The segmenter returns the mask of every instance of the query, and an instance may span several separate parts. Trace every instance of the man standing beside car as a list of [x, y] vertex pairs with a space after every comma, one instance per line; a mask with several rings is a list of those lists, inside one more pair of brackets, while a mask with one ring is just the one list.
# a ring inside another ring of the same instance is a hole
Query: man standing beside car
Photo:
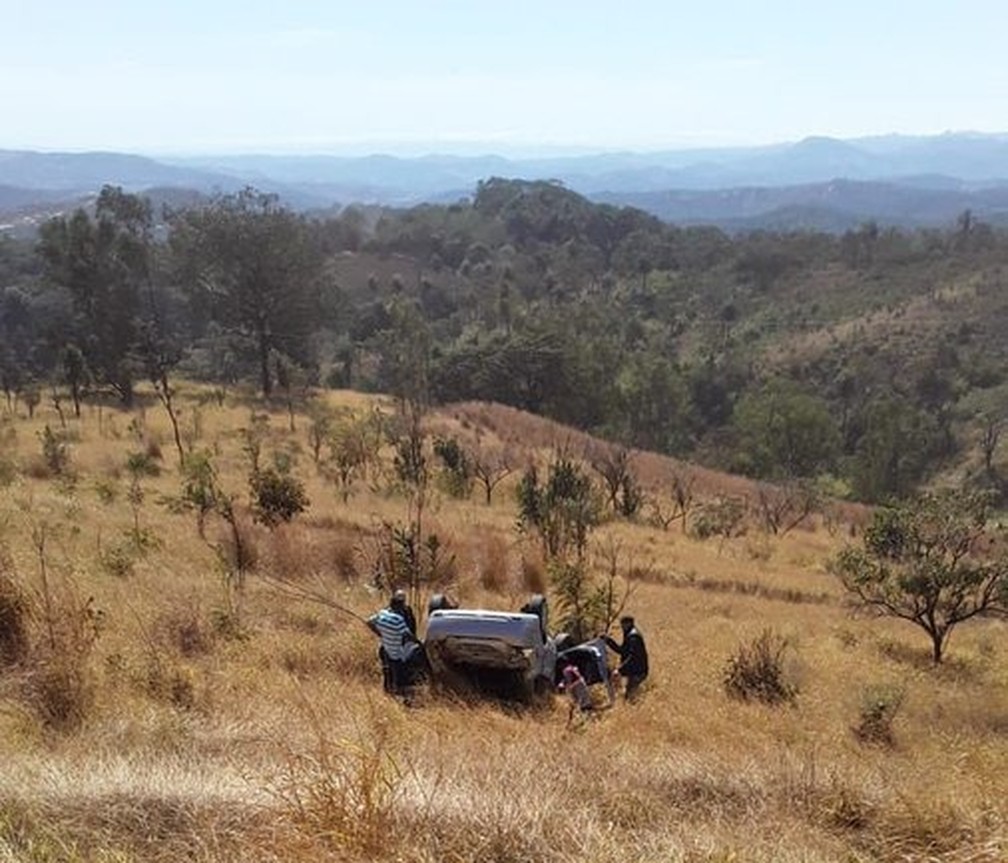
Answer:
[[416, 640], [415, 628], [416, 624], [411, 610], [406, 603], [405, 592], [397, 590], [393, 595], [388, 607], [382, 609], [367, 620], [367, 625], [381, 640], [379, 654], [382, 664], [384, 690], [392, 694], [401, 694], [407, 683], [406, 665], [406, 644]]
[[620, 656], [620, 664], [616, 672], [625, 679], [625, 698], [628, 702], [633, 700], [639, 688], [648, 675], [648, 656], [643, 636], [636, 627], [633, 616], [623, 616], [620, 620], [624, 643], [620, 644], [606, 634], [601, 635], [607, 646]]

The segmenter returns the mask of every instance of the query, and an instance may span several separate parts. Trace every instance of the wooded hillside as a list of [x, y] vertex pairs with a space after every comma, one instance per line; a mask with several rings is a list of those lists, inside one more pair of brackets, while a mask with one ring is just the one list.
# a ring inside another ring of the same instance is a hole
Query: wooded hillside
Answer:
[[713, 228], [677, 228], [635, 209], [594, 204], [555, 183], [487, 180], [469, 201], [403, 210], [346, 210], [334, 217], [299, 217], [253, 189], [196, 207], [159, 213], [143, 200], [107, 187], [94, 208], [50, 221], [36, 246], [0, 240], [0, 378], [8, 403], [106, 393], [128, 404], [136, 381], [190, 375], [225, 386], [253, 378], [264, 392], [292, 402], [308, 383], [414, 395], [440, 402], [484, 399], [536, 412], [622, 443], [761, 478], [808, 480], [830, 494], [877, 502], [947, 478], [993, 489], [1004, 499], [1008, 472], [1000, 439], [1008, 407], [1008, 309], [1008, 232], [978, 222], [968, 211], [947, 231], [902, 232], [869, 224], [841, 236], [813, 233], [727, 235]]

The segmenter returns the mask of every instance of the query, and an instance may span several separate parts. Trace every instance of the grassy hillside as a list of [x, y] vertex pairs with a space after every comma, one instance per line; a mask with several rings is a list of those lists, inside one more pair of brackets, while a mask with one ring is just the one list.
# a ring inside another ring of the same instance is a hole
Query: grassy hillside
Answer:
[[[312, 503], [306, 513], [273, 531], [252, 522], [246, 506], [248, 465], [241, 432], [262, 405], [235, 393], [218, 403], [211, 391], [188, 385], [181, 394], [183, 442], [211, 454], [221, 488], [235, 495], [242, 535], [256, 560], [240, 598], [225, 591], [217, 549], [227, 549], [227, 526], [211, 515], [201, 541], [193, 512], [177, 511], [180, 487], [166, 415], [153, 400], [132, 413], [90, 406], [63, 431], [53, 410], [0, 418], [1, 608], [22, 608], [29, 648], [0, 672], [0, 860], [663, 861], [998, 861], [1008, 856], [1008, 629], [992, 621], [960, 626], [943, 667], [931, 668], [926, 639], [907, 624], [850, 617], [827, 562], [857, 528], [858, 510], [839, 510], [780, 537], [751, 524], [743, 535], [703, 541], [679, 529], [613, 520], [597, 530], [592, 555], [598, 569], [614, 546], [620, 578], [633, 586], [629, 606], [647, 639], [654, 669], [643, 698], [567, 727], [565, 706], [531, 710], [481, 701], [421, 696], [411, 708], [382, 695], [373, 636], [352, 617], [279, 593], [270, 575], [308, 586], [362, 615], [384, 601], [371, 584], [381, 523], [405, 519], [406, 503], [388, 482], [391, 452], [356, 485], [347, 503], [312, 463], [308, 416], [268, 410], [260, 458], [291, 462]], [[427, 522], [456, 558], [446, 577], [450, 591], [466, 604], [513, 609], [544, 577], [536, 548], [515, 532], [514, 474], [495, 490], [492, 505], [435, 494]], [[515, 464], [546, 460], [557, 443], [579, 452], [585, 440], [561, 426], [500, 406], [465, 403], [427, 417], [429, 430], [507, 447]], [[798, 692], [795, 702], [778, 708], [729, 699], [721, 683], [728, 657], [768, 628], [786, 639], [785, 673]], [[860, 741], [854, 730], [879, 699], [895, 704], [892, 745]], [[750, 481], [697, 469], [697, 496], [756, 494]], [[38, 437], [47, 425], [65, 439], [69, 454], [67, 477], [49, 476]], [[637, 464], [643, 483], [656, 486], [683, 464], [643, 454]], [[382, 400], [340, 391], [323, 396], [334, 405], [364, 412]], [[131, 482], [131, 463], [161, 466]]]

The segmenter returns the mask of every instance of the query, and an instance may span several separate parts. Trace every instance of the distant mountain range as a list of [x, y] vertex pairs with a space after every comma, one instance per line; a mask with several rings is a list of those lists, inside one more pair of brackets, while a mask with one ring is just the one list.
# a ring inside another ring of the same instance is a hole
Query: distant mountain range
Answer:
[[983, 219], [1008, 222], [1008, 135], [951, 133], [932, 137], [889, 136], [848, 140], [816, 137], [789, 144], [742, 148], [712, 148], [645, 153], [619, 152], [535, 159], [511, 159], [500, 156], [433, 155], [413, 158], [373, 155], [364, 157], [246, 155], [161, 158], [115, 153], [66, 153], [0, 150], [0, 227], [85, 200], [107, 182], [138, 192], [156, 188], [168, 196], [233, 191], [248, 184], [278, 194], [288, 205], [305, 211], [357, 203], [406, 206], [424, 202], [448, 202], [470, 195], [478, 181], [492, 176], [556, 180], [595, 200], [640, 207], [672, 222], [718, 225], [730, 230], [803, 228], [839, 231], [872, 218], [887, 225], [920, 226], [949, 224], [967, 207]]

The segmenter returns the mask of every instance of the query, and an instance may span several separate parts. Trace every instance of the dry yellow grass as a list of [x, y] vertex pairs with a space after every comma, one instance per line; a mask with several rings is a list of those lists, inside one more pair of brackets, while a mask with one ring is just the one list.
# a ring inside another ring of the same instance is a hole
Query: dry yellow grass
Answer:
[[[1008, 634], [1003, 624], [979, 623], [955, 631], [946, 667], [931, 669], [923, 636], [896, 622], [850, 618], [825, 563], [843, 541], [822, 530], [798, 530], [781, 539], [751, 533], [721, 545], [643, 526], [613, 523], [599, 531], [645, 572], [630, 602], [653, 655], [653, 672], [644, 699], [567, 728], [565, 710], [523, 711], [492, 704], [422, 698], [410, 709], [382, 696], [372, 637], [363, 627], [320, 606], [283, 597], [252, 575], [242, 609], [247, 637], [235, 640], [213, 626], [225, 600], [214, 552], [196, 533], [195, 518], [162, 505], [179, 487], [166, 419], [153, 404], [140, 414], [86, 408], [70, 445], [76, 485], [22, 476], [0, 492], [0, 533], [19, 581], [33, 592], [40, 587], [39, 529], [48, 530], [44, 556], [52, 585], [101, 611], [99, 636], [86, 662], [92, 690], [82, 725], [56, 731], [43, 724], [23, 686], [28, 667], [0, 669], [0, 860], [665, 861], [1000, 861], [1008, 858]], [[265, 449], [294, 452], [311, 501], [309, 513], [274, 535], [255, 527], [261, 570], [313, 577], [340, 602], [364, 614], [382, 601], [368, 583], [373, 528], [404, 516], [403, 500], [363, 481], [347, 505], [313, 468], [303, 417], [292, 434], [283, 411], [274, 412]], [[480, 501], [435, 500], [428, 520], [457, 556], [460, 579], [455, 591], [465, 602], [512, 608], [524, 593], [510, 478], [489, 508]], [[736, 646], [769, 626], [790, 640], [789, 673], [800, 689], [794, 705], [774, 708], [728, 700], [720, 684], [725, 662]], [[249, 424], [250, 403], [197, 404], [198, 387], [183, 391], [183, 424], [198, 447], [213, 451], [223, 486], [243, 498], [247, 468], [237, 430]], [[505, 440], [527, 459], [566, 431], [496, 406], [464, 406], [444, 413], [441, 427]], [[162, 475], [144, 479], [138, 522], [160, 542], [118, 575], [108, 555], [134, 525], [125, 457], [155, 441], [163, 451]], [[867, 686], [897, 686], [905, 695], [892, 748], [861, 745], [852, 733]], [[14, 417], [16, 459], [23, 464], [40, 452], [36, 433], [57, 416], [42, 409], [33, 421]], [[742, 481], [704, 474], [702, 493], [746, 493]], [[329, 399], [364, 408], [367, 398], [340, 392]], [[661, 471], [665, 464], [648, 456], [646, 471]], [[211, 520], [206, 535], [212, 543], [222, 527]]]

